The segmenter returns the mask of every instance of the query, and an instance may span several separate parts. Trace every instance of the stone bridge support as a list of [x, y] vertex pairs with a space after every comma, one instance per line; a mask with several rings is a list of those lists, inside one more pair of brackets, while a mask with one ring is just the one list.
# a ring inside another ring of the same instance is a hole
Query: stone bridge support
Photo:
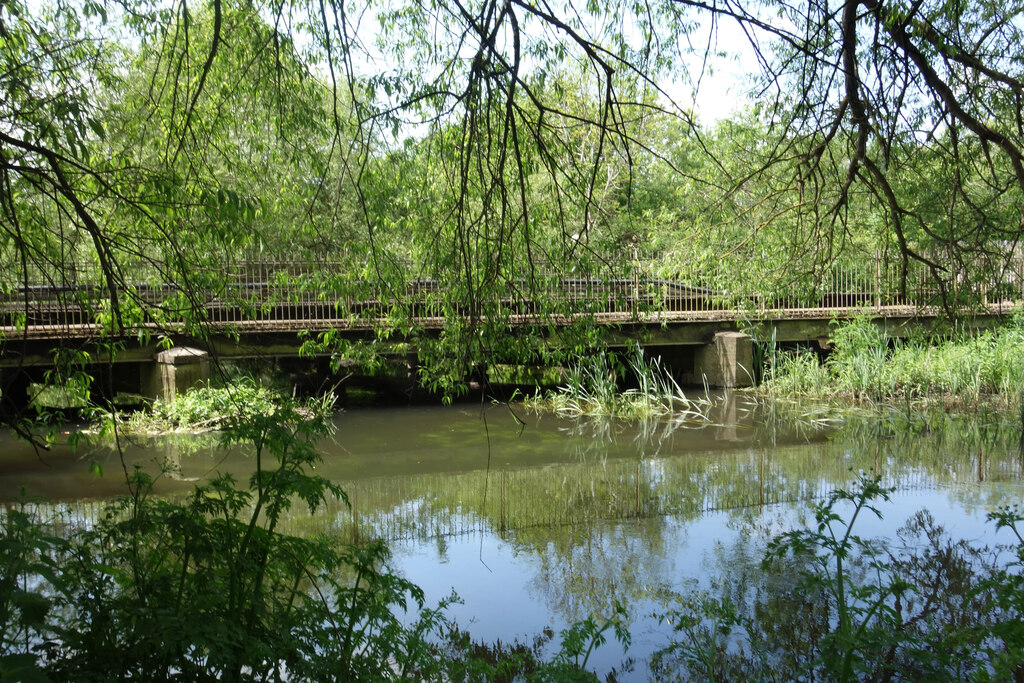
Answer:
[[670, 347], [662, 347], [662, 357], [677, 379], [687, 385], [700, 386], [704, 385], [717, 388], [733, 388], [754, 386], [755, 373], [752, 338], [746, 334], [734, 331], [723, 331], [714, 333], [709, 342], [696, 345], [682, 345]]
[[143, 392], [148, 398], [157, 399], [172, 400], [198, 384], [208, 382], [210, 378], [210, 368], [209, 355], [206, 351], [189, 347], [175, 347], [155, 354], [155, 364], [148, 370], [148, 377], [142, 376]]
[[747, 334], [731, 331], [716, 333], [711, 342], [697, 349], [694, 360], [694, 373], [699, 384], [706, 382], [709, 386], [730, 388], [754, 386], [753, 339]]
[[680, 384], [690, 386], [707, 386], [717, 388], [736, 388], [753, 386], [757, 370], [754, 366], [753, 341], [750, 335], [734, 331], [719, 331], [703, 338], [703, 343], [697, 339], [683, 343], [663, 345], [651, 344], [645, 350], [652, 356], [659, 356], [664, 366]]

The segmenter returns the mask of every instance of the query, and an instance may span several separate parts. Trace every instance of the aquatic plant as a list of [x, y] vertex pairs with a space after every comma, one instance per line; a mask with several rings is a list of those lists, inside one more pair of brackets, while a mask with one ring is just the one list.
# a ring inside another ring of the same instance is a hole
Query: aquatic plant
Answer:
[[[200, 433], [220, 430], [230, 423], [253, 417], [274, 414], [281, 404], [281, 395], [248, 377], [240, 377], [222, 386], [200, 385], [171, 399], [158, 398], [146, 409], [126, 416], [116, 412], [104, 412], [94, 429], [102, 434], [112, 433], [115, 429], [125, 435], [154, 435], [174, 433]], [[329, 393], [294, 405], [297, 414], [304, 419], [330, 414], [334, 410], [335, 396]]]
[[[527, 399], [527, 405], [537, 409], [549, 409], [564, 417], [597, 416], [614, 416], [640, 419], [669, 418], [682, 422], [691, 421], [705, 424], [708, 420], [708, 410], [712, 404], [706, 386], [703, 396], [689, 396], [679, 385], [659, 357], [647, 357], [640, 346], [632, 346], [623, 362], [613, 354], [603, 350], [570, 364], [564, 378], [564, 384], [556, 389]], [[637, 387], [621, 390], [620, 382], [626, 376], [635, 381]]]

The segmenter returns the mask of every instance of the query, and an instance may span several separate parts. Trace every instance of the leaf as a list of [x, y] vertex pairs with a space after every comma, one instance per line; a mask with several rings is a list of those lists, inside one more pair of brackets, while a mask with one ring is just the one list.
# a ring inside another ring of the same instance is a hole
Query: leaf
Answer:
[[39, 594], [21, 591], [17, 591], [11, 596], [11, 601], [21, 613], [21, 619], [22, 623], [31, 628], [37, 628], [43, 625], [50, 608], [51, 604], [49, 600]]
[[50, 683], [51, 679], [39, 668], [39, 663], [34, 655], [27, 653], [19, 653], [0, 657], [0, 683], [16, 682], [27, 683]]
[[101, 122], [94, 118], [90, 117], [87, 120], [88, 125], [97, 136], [101, 140], [105, 140], [105, 130]]

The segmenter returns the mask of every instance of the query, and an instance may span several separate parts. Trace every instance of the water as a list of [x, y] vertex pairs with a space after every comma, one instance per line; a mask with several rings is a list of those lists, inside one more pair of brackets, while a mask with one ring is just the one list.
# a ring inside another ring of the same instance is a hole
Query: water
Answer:
[[[808, 503], [849, 482], [859, 470], [875, 473], [896, 490], [890, 503], [882, 503], [884, 519], [865, 517], [857, 527], [862, 536], [889, 535], [912, 514], [925, 507], [955, 536], [989, 544], [1012, 539], [985, 521], [996, 505], [1022, 501], [1024, 468], [1013, 429], [992, 415], [958, 422], [946, 417], [861, 422], [837, 431], [814, 419], [778, 421], [776, 411], [733, 396], [716, 404], [709, 423], [629, 423], [607, 420], [572, 422], [498, 405], [450, 408], [373, 409], [338, 414], [333, 435], [319, 444], [325, 460], [317, 472], [343, 484], [353, 505], [336, 504], [313, 515], [298, 505], [284, 526], [293, 533], [330, 532], [349, 540], [382, 537], [391, 542], [394, 566], [424, 588], [429, 605], [456, 591], [463, 601], [449, 608], [451, 617], [480, 640], [529, 641], [546, 629], [556, 631], [591, 614], [608, 615], [620, 603], [630, 615], [633, 644], [626, 653], [614, 643], [598, 649], [591, 662], [605, 672], [632, 656], [637, 662], [620, 680], [647, 680], [646, 658], [668, 642], [669, 630], [654, 618], [676, 595], [709, 586], [725, 565], [757, 562], [763, 541], [806, 520]], [[253, 460], [244, 450], [222, 451], [213, 436], [187, 436], [126, 443], [122, 456], [105, 444], [58, 447], [38, 456], [18, 441], [0, 440], [0, 498], [14, 500], [21, 490], [56, 501], [85, 521], [97, 515], [104, 500], [124, 493], [123, 471], [139, 465], [154, 470], [160, 460], [175, 463], [177, 471], [158, 480], [158, 492], [178, 497], [215, 471], [230, 471], [246, 482]], [[89, 473], [90, 462], [102, 466], [102, 478]]]

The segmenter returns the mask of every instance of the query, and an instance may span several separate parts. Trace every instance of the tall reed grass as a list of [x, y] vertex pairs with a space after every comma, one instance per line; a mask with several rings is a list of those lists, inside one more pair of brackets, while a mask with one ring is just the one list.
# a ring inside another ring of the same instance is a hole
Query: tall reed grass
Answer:
[[763, 391], [774, 397], [799, 396], [900, 404], [935, 399], [949, 403], [970, 405], [985, 401], [994, 401], [1010, 406], [1019, 405], [1024, 391], [1024, 316], [1017, 314], [1002, 328], [974, 334], [963, 332], [953, 334], [939, 341], [922, 339], [890, 339], [869, 320], [860, 318], [836, 327], [832, 336], [833, 351], [824, 363], [819, 363], [816, 355], [808, 353], [771, 353]]
[[[564, 417], [597, 416], [614, 416], [643, 419], [652, 418], [671, 418], [677, 420], [706, 422], [712, 402], [705, 387], [703, 396], [688, 396], [662, 363], [660, 357], [647, 357], [642, 348], [638, 346], [631, 349], [624, 359], [604, 351], [583, 358], [568, 368], [563, 386], [526, 399], [528, 407], [539, 409], [549, 409]], [[620, 390], [620, 383], [626, 376], [634, 380], [636, 387]]]

